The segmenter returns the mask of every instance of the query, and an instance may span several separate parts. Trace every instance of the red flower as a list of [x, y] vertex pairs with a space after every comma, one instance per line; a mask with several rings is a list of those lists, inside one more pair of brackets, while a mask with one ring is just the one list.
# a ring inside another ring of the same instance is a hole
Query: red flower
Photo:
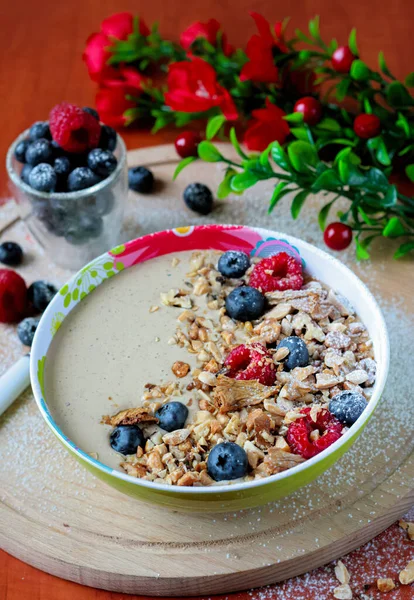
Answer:
[[[88, 38], [83, 55], [83, 59], [87, 66], [91, 79], [99, 82], [105, 79], [111, 78], [115, 78], [117, 70], [107, 64], [110, 57], [110, 53], [109, 49], [112, 44], [111, 38], [116, 38], [119, 40], [126, 40], [133, 31], [133, 16], [129, 13], [117, 13], [106, 19], [101, 23], [101, 31], [98, 33], [94, 33]], [[139, 23], [139, 30], [141, 34], [145, 36], [149, 34], [149, 30], [144, 21], [140, 18]]]
[[228, 91], [221, 86], [217, 81], [214, 69], [210, 64], [199, 58], [193, 58], [193, 61], [184, 61], [171, 64], [169, 68], [167, 81], [168, 91], [165, 95], [165, 100], [166, 104], [176, 111], [189, 113], [206, 111], [213, 107], [220, 107], [223, 113], [228, 120], [236, 120], [238, 115], [233, 101]]
[[137, 96], [141, 93], [141, 85], [145, 79], [133, 68], [123, 67], [117, 73], [118, 77], [113, 79], [108, 79], [97, 93], [95, 103], [101, 120], [108, 125], [115, 127], [120, 127], [125, 125], [127, 120], [124, 116], [125, 111], [136, 106], [136, 102], [126, 99], [126, 95]]
[[273, 51], [278, 48], [281, 52], [287, 52], [288, 50], [283, 39], [282, 22], [277, 22], [274, 27], [275, 35], [273, 35], [268, 21], [262, 16], [255, 12], [250, 12], [251, 15], [255, 21], [260, 35], [254, 34], [248, 42], [246, 51], [247, 55], [250, 60], [242, 67], [240, 78], [242, 81], [249, 80], [260, 83], [276, 83], [278, 76], [278, 70], [274, 62]]
[[[196, 39], [201, 38], [205, 38], [212, 46], [216, 45], [218, 33], [221, 31], [221, 24], [215, 19], [211, 19], [205, 23], [198, 21], [189, 26], [180, 36], [180, 44], [184, 49], [188, 50]], [[234, 47], [228, 43], [226, 34], [222, 34], [221, 39], [221, 44], [223, 52], [226, 56], [230, 56], [234, 51]]]
[[289, 126], [283, 117], [286, 113], [281, 109], [266, 99], [266, 108], [256, 110], [252, 111], [253, 121], [244, 134], [244, 142], [249, 150], [262, 151], [272, 142], [276, 141], [283, 144], [290, 132]]

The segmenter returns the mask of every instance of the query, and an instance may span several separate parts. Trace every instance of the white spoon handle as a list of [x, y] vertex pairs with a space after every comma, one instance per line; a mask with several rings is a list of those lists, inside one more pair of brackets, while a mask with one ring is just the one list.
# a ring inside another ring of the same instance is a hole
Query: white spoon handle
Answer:
[[30, 384], [30, 355], [28, 354], [23, 356], [0, 377], [0, 415], [7, 410], [7, 409]]

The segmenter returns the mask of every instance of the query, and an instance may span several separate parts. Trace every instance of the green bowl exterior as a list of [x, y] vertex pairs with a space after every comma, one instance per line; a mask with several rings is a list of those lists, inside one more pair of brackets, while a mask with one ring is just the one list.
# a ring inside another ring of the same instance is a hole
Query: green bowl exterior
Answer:
[[[369, 419], [367, 419], [363, 426], [341, 446], [335, 451], [329, 454], [321, 461], [301, 471], [288, 475], [280, 481], [264, 481], [262, 485], [233, 492], [226, 486], [226, 493], [220, 493], [220, 487], [216, 493], [200, 493], [192, 495], [175, 491], [170, 492], [163, 489], [146, 488], [116, 477], [110, 473], [104, 472], [88, 462], [64, 444], [60, 438], [56, 436], [78, 462], [95, 476], [117, 490], [129, 496], [145, 502], [161, 505], [170, 509], [185, 512], [228, 512], [257, 507], [275, 501], [288, 495], [313, 481], [335, 463], [352, 445], [365, 427]], [[50, 429], [56, 434], [53, 428]]]

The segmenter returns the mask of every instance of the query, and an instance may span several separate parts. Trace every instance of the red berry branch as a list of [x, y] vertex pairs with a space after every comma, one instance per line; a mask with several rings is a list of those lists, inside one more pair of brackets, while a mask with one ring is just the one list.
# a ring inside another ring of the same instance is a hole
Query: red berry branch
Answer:
[[[379, 71], [371, 69], [359, 56], [355, 30], [351, 31], [347, 45], [339, 47], [336, 41], [325, 42], [321, 37], [318, 16], [309, 22], [309, 32], [296, 30], [293, 37], [287, 37], [285, 23], [277, 22], [273, 28], [260, 14], [251, 13], [258, 31], [248, 41], [245, 50], [233, 48], [216, 19], [194, 23], [181, 34], [179, 44], [163, 39], [155, 25], [150, 30], [142, 19], [127, 13], [120, 13], [102, 21], [101, 30], [88, 38], [84, 56], [91, 78], [99, 84], [96, 102], [102, 121], [115, 126], [152, 120], [154, 132], [167, 125], [182, 127], [193, 121], [208, 119], [204, 141], [198, 132], [186, 131], [177, 138], [176, 149], [182, 158], [175, 175], [197, 158], [210, 162], [223, 162], [227, 168], [216, 195], [224, 199], [230, 192], [241, 193], [261, 180], [274, 179], [275, 185], [269, 204], [269, 213], [287, 193], [292, 197], [291, 210], [293, 218], [297, 218], [308, 195], [317, 193], [327, 198], [318, 215], [326, 244], [336, 251], [345, 248], [355, 239], [358, 259], [369, 258], [369, 246], [376, 237], [403, 238], [395, 256], [400, 257], [414, 249], [414, 199], [403, 194], [390, 179], [397, 173], [414, 182], [414, 101], [409, 91], [414, 85], [414, 73], [410, 73], [402, 83], [389, 70], [381, 51], [378, 57]], [[210, 140], [228, 133], [240, 160], [223, 157]], [[338, 214], [339, 221], [326, 227], [326, 221], [339, 197], [349, 200], [349, 209]], [[241, 148], [235, 132], [235, 124], [242, 133], [246, 152]]]

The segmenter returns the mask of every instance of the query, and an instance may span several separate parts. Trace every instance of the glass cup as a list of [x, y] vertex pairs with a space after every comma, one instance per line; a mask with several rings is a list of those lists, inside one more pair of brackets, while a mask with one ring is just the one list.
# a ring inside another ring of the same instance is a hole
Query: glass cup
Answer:
[[78, 270], [88, 262], [119, 243], [124, 211], [127, 199], [128, 179], [125, 144], [118, 134], [114, 154], [118, 161], [116, 169], [105, 179], [85, 190], [63, 193], [53, 192], [49, 193], [36, 191], [22, 180], [20, 174], [23, 165], [16, 160], [14, 153], [17, 143], [28, 138], [29, 130], [26, 130], [13, 142], [8, 151], [6, 161], [7, 171], [12, 184], [15, 199], [19, 207], [22, 220], [24, 220], [33, 236], [44, 249], [53, 262], [62, 267], [73, 270]]

